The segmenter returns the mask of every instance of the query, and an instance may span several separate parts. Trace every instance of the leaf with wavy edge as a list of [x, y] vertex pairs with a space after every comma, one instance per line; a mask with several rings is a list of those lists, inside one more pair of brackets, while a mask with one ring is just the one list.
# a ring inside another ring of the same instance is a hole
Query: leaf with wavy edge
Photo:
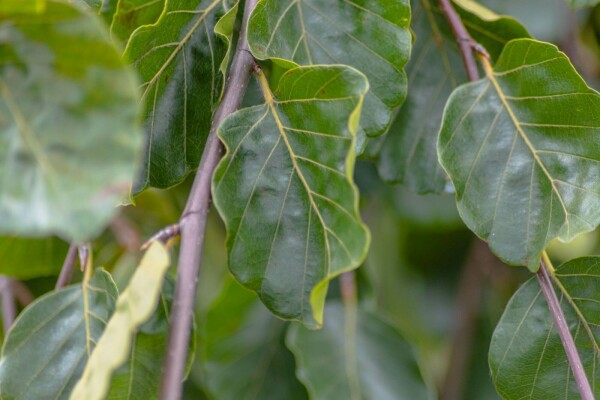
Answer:
[[425, 384], [413, 349], [400, 334], [396, 328], [382, 317], [359, 306], [344, 305], [337, 301], [331, 301], [326, 306], [324, 327], [318, 331], [310, 331], [297, 324], [292, 324], [288, 330], [286, 341], [288, 347], [294, 354], [297, 364], [297, 377], [306, 385], [311, 399], [328, 400], [348, 399], [357, 400], [367, 399], [378, 400], [426, 400], [432, 398]]
[[[463, 62], [459, 53], [455, 38], [440, 9], [437, 0], [413, 0], [411, 26], [415, 33], [415, 39], [411, 60], [407, 66], [409, 92], [406, 101], [398, 112], [386, 136], [370, 140], [365, 151], [365, 157], [376, 160], [379, 174], [386, 182], [401, 184], [418, 193], [442, 192], [446, 184], [446, 176], [437, 159], [436, 143], [444, 107], [451, 93], [458, 85], [467, 81]], [[471, 12], [454, 4], [472, 37], [485, 47], [494, 60], [498, 57], [504, 46], [511, 39], [530, 36], [526, 30], [516, 21], [511, 18], [497, 16], [481, 6]], [[461, 5], [467, 4], [462, 0]]]
[[106, 323], [115, 309], [115, 304], [118, 294], [117, 289], [109, 273], [99, 268], [88, 282], [50, 293], [39, 298], [22, 312], [9, 333], [3, 346], [0, 361], [0, 399], [68, 399], [70, 392], [83, 371], [91, 350], [102, 334]]
[[138, 193], [149, 186], [163, 188], [172, 186], [180, 182], [197, 167], [210, 126], [213, 114], [222, 93], [223, 79], [221, 64], [227, 53], [229, 44], [222, 41], [214, 32], [215, 25], [228, 10], [226, 0], [168, 0], [161, 16], [155, 24], [142, 26], [133, 33], [126, 47], [125, 56], [137, 69], [142, 79], [143, 100], [145, 104], [146, 151], [142, 171], [133, 190]]
[[97, 234], [116, 212], [116, 205], [127, 197], [135, 174], [142, 140], [138, 119], [138, 94], [134, 72], [122, 62], [120, 55], [99, 18], [74, 5], [59, 1], [48, 1], [46, 11], [42, 14], [0, 18], [0, 143], [0, 231], [13, 235], [42, 236], [57, 234], [70, 241], [85, 241]]
[[261, 0], [252, 14], [248, 28], [248, 40], [251, 51], [258, 59], [269, 59], [287, 65], [340, 64], [349, 65], [358, 69], [368, 77], [371, 89], [365, 98], [358, 136], [363, 141], [365, 135], [376, 136], [384, 133], [390, 123], [393, 109], [400, 105], [406, 97], [406, 75], [403, 69], [409, 58], [412, 38], [409, 31], [410, 11], [408, 0], [338, 0], [332, 1], [296, 0]]
[[[562, 344], [546, 302], [536, 279], [532, 278], [521, 287], [512, 297], [494, 333], [490, 347], [489, 360], [493, 380], [499, 393], [507, 400], [526, 399], [563, 400], [577, 400], [581, 398]], [[600, 282], [600, 257], [585, 257], [569, 261], [559, 267], [553, 275], [553, 279], [561, 305], [581, 359], [594, 393], [600, 394], [600, 369], [597, 365], [600, 360], [600, 292], [597, 287]]]
[[457, 193], [458, 210], [468, 227], [490, 244], [492, 251], [509, 264], [526, 265], [533, 271], [538, 270], [541, 252], [554, 237], [567, 242], [578, 234], [592, 230], [600, 223], [600, 194], [597, 183], [600, 176], [600, 114], [594, 111], [600, 107], [600, 95], [588, 87], [569, 62], [568, 58], [553, 45], [528, 39], [519, 39], [508, 43], [494, 69], [486, 63], [486, 79], [459, 87], [452, 95], [445, 110], [438, 147], [440, 161], [452, 180]]
[[265, 78], [261, 75], [261, 85], [266, 98], [265, 104], [241, 110], [228, 117], [219, 128], [219, 136], [227, 148], [227, 153], [215, 172], [213, 186], [215, 204], [227, 226], [227, 244], [231, 271], [243, 285], [257, 292], [267, 307], [282, 318], [299, 320], [310, 326], [320, 326], [328, 280], [343, 272], [355, 268], [363, 262], [370, 236], [358, 213], [358, 193], [353, 181], [355, 134], [362, 102], [368, 87], [366, 77], [346, 65], [293, 68], [282, 76], [275, 94], [271, 93]]
[[145, 254], [130, 281], [127, 287], [117, 299], [116, 310], [108, 321], [103, 333], [89, 359], [81, 377], [75, 386], [70, 396], [70, 400], [103, 400], [109, 391], [111, 378], [114, 371], [127, 361], [135, 334], [141, 325], [151, 317], [158, 302], [165, 274], [170, 263], [167, 249], [159, 242], [154, 242]]

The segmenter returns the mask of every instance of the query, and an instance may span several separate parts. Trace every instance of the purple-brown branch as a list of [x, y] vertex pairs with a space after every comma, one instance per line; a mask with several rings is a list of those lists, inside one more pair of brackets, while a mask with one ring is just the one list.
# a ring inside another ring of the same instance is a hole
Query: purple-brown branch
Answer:
[[449, 24], [452, 30], [460, 49], [461, 56], [465, 65], [467, 76], [470, 81], [474, 81], [479, 79], [479, 72], [473, 51], [473, 50], [477, 48], [484, 54], [488, 54], [481, 51], [482, 47], [475, 42], [470, 35], [462, 22], [462, 20], [453, 7], [450, 0], [439, 0], [439, 5]]
[[0, 276], [0, 298], [2, 305], [2, 317], [4, 333], [6, 334], [14, 322], [16, 318], [17, 314], [17, 310], [13, 290], [13, 279], [4, 276]]
[[255, 64], [255, 61], [249, 50], [246, 35], [247, 21], [258, 0], [246, 0], [241, 31], [226, 83], [223, 97], [212, 122], [211, 128], [189, 198], [179, 223], [181, 242], [178, 267], [178, 274], [171, 316], [169, 338], [160, 391], [160, 400], [180, 400], [188, 351], [199, 269], [201, 260], [210, 201], [212, 175], [222, 155], [222, 146], [217, 136], [217, 129], [224, 119], [239, 108]]
[[572, 370], [577, 385], [582, 398], [582, 400], [594, 400], [594, 396], [589, 382], [584, 369], [573, 338], [570, 331], [563, 312], [553, 286], [545, 263], [541, 262], [540, 268], [536, 276], [552, 315]]

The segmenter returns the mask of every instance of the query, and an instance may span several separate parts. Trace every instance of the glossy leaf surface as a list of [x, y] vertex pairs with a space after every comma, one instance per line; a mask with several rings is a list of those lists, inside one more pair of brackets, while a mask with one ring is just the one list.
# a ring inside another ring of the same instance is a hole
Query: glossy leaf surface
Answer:
[[600, 106], [600, 95], [588, 87], [574, 69], [565, 55], [552, 45], [527, 39], [522, 39], [509, 42], [494, 69], [487, 68], [486, 79], [460, 87], [452, 94], [445, 112], [438, 147], [441, 163], [450, 176], [457, 194], [458, 209], [467, 226], [490, 244], [491, 249], [508, 264], [526, 265], [532, 270], [537, 270], [541, 252], [553, 238], [569, 241], [578, 234], [594, 229], [600, 221], [600, 197], [596, 183], [600, 176], [600, 115], [590, 111]]
[[25, 280], [39, 277], [54, 276], [59, 274], [61, 268], [69, 247], [67, 243], [59, 239], [53, 237], [40, 239], [33, 239], [13, 237], [0, 237], [0, 274], [4, 275], [17, 279]]
[[8, 17], [0, 20], [0, 121], [0, 231], [12, 234], [35, 236], [57, 234], [69, 240], [84, 241], [97, 234], [114, 213], [116, 205], [128, 195], [137, 164], [142, 139], [137, 125], [138, 95], [134, 74], [122, 64], [120, 55], [98, 18], [64, 2], [49, 1], [45, 13], [12, 19]]
[[421, 375], [413, 350], [394, 327], [373, 313], [352, 307], [348, 308], [337, 302], [330, 302], [326, 307], [325, 323], [321, 331], [310, 331], [299, 325], [293, 324], [288, 331], [286, 342], [294, 354], [298, 365], [297, 374], [300, 380], [306, 385], [312, 399], [327, 400], [350, 399], [407, 400], [424, 400], [430, 398]]
[[[411, 26], [415, 34], [415, 41], [411, 60], [407, 66], [409, 92], [406, 101], [399, 111], [386, 135], [371, 142], [366, 152], [367, 157], [376, 159], [380, 176], [388, 183], [399, 183], [418, 193], [439, 192], [443, 191], [446, 183], [446, 176], [437, 159], [436, 144], [444, 106], [453, 89], [467, 81], [462, 60], [453, 34], [435, 0], [412, 0], [412, 21]], [[496, 59], [504, 46], [511, 39], [528, 36], [527, 31], [512, 18], [499, 17], [490, 12], [485, 20], [478, 15], [456, 6], [470, 34], [487, 49], [491, 56]]]
[[245, 289], [230, 279], [220, 297], [210, 308], [205, 321], [204, 335], [200, 341], [203, 351], [202, 361], [207, 387], [216, 399], [223, 400], [253, 399], [268, 400], [303, 400], [308, 398], [307, 392], [295, 376], [295, 364], [293, 356], [285, 346], [284, 341], [285, 333], [289, 324], [273, 316], [258, 300], [255, 294]]
[[109, 274], [99, 268], [85, 286], [78, 285], [45, 295], [34, 302], [21, 314], [5, 340], [0, 361], [0, 396], [4, 399], [68, 399], [71, 391], [83, 371], [91, 351], [104, 331], [105, 325], [115, 308], [115, 302], [118, 295], [117, 290]]
[[272, 59], [276, 62], [289, 65], [340, 64], [349, 65], [358, 69], [368, 77], [371, 89], [366, 97], [361, 120], [360, 137], [380, 135], [388, 128], [392, 115], [392, 110], [402, 103], [406, 95], [406, 75], [403, 69], [410, 55], [411, 37], [409, 30], [410, 8], [407, 0], [368, 0], [350, 1], [344, 0], [326, 1], [304, 0], [261, 0], [249, 20], [248, 39], [252, 53], [259, 59]]
[[[581, 398], [553, 319], [536, 279], [532, 278], [517, 291], [509, 303], [494, 333], [490, 349], [489, 360], [493, 379], [497, 389], [504, 399], [511, 400], [515, 399], [576, 400]], [[597, 286], [600, 281], [600, 257], [586, 257], [570, 261], [557, 268], [554, 281], [557, 294], [589, 381], [595, 394], [600, 393], [600, 370], [597, 366], [600, 356], [600, 315], [598, 305], [600, 301], [600, 291]]]
[[101, 400], [105, 398], [110, 388], [111, 377], [114, 371], [127, 361], [130, 355], [133, 339], [138, 329], [153, 313], [159, 299], [166, 271], [169, 266], [169, 256], [167, 250], [158, 240], [147, 251], [131, 279], [127, 287], [119, 297], [116, 304], [116, 310], [112, 315], [86, 365], [84, 372], [70, 396], [71, 400], [83, 399], [90, 400]]
[[142, 88], [145, 111], [146, 149], [142, 171], [133, 191], [139, 192], [148, 186], [163, 188], [172, 186], [180, 182], [197, 167], [210, 126], [213, 113], [221, 96], [223, 79], [220, 65], [226, 53], [228, 44], [218, 38], [214, 31], [215, 25], [226, 12], [225, 6], [228, 2], [221, 0], [169, 0], [156, 24], [142, 26], [134, 32], [127, 45], [125, 56], [137, 68], [143, 82]]
[[358, 193], [353, 181], [355, 134], [362, 101], [368, 85], [363, 75], [348, 67], [333, 66], [329, 67], [298, 67], [284, 74], [273, 97], [265, 81], [263, 85], [266, 97], [265, 104], [244, 109], [233, 114], [224, 121], [219, 129], [219, 136], [226, 146], [227, 153], [214, 174], [213, 191], [215, 204], [225, 222], [228, 231], [227, 244], [231, 271], [243, 285], [257, 292], [267, 307], [283, 318], [300, 320], [308, 325], [317, 326], [322, 322], [322, 310], [328, 281], [338, 274], [357, 267], [365, 257], [369, 239], [368, 231], [361, 221], [358, 211]]

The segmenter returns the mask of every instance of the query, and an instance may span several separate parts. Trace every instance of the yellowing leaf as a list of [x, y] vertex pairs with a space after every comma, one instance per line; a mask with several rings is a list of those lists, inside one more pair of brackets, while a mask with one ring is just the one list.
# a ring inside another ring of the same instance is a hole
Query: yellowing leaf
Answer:
[[107, 323], [105, 330], [92, 354], [80, 379], [72, 392], [70, 399], [75, 400], [102, 400], [108, 392], [112, 373], [128, 359], [133, 337], [137, 330], [152, 314], [157, 303], [165, 274], [169, 264], [168, 252], [162, 244], [155, 242], [146, 253], [125, 291], [118, 298], [115, 312]]

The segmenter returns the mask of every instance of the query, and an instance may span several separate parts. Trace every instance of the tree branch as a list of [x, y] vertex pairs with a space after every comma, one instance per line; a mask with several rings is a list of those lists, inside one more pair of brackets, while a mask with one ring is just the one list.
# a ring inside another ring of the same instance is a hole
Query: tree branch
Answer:
[[238, 109], [241, 103], [253, 69], [256, 63], [249, 50], [246, 35], [247, 21], [258, 0], [246, 0], [241, 32], [227, 79], [223, 97], [212, 122], [211, 128], [189, 198], [179, 223], [181, 240], [177, 280], [171, 318], [168, 347], [163, 372], [160, 395], [160, 400], [179, 400], [181, 396], [181, 386], [183, 381], [187, 357], [199, 269], [201, 260], [210, 201], [210, 191], [212, 175], [221, 157], [222, 147], [216, 133], [218, 127], [225, 117]]
[[447, 20], [452, 30], [460, 49], [461, 56], [465, 65], [467, 76], [470, 81], [474, 81], [479, 79], [479, 73], [476, 61], [473, 52], [474, 49], [488, 58], [489, 56], [483, 47], [474, 41], [466, 29], [460, 17], [454, 9], [451, 3], [451, 0], [439, 0], [439, 5]]
[[55, 288], [55, 290], [61, 289], [69, 284], [71, 280], [74, 271], [78, 250], [77, 246], [75, 244], [71, 244], [69, 248], [58, 279]]
[[542, 261], [536, 276], [553, 317], [556, 326], [576, 381], [582, 400], [594, 400], [594, 396], [582, 363], [559, 301], [554, 290], [548, 271], [548, 267], [544, 261]]

